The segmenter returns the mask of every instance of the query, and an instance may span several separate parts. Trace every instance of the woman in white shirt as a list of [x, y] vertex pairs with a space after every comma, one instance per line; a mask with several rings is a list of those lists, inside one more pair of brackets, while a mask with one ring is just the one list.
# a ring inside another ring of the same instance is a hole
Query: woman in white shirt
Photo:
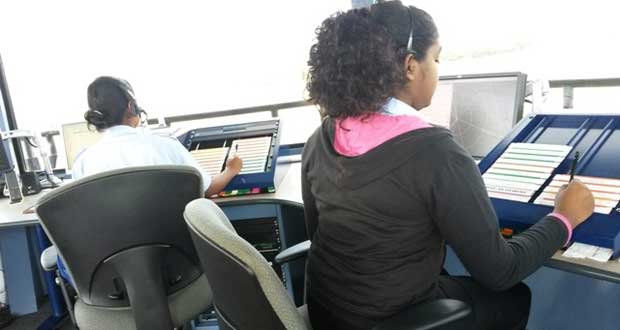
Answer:
[[189, 165], [199, 169], [203, 177], [206, 197], [219, 193], [242, 168], [242, 160], [236, 156], [229, 159], [223, 172], [211, 178], [198, 164], [183, 145], [175, 137], [166, 137], [146, 133], [142, 130], [137, 128], [140, 123], [140, 116], [144, 111], [138, 106], [131, 86], [127, 81], [113, 77], [103, 76], [94, 80], [88, 87], [88, 103], [89, 109], [84, 115], [87, 122], [103, 134], [103, 138], [97, 143], [85, 149], [77, 155], [72, 170], [74, 179], [110, 170], [134, 166], [157, 165]]

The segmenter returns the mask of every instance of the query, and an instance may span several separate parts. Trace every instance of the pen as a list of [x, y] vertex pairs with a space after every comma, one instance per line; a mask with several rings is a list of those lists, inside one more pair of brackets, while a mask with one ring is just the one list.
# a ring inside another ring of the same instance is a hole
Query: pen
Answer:
[[578, 150], [575, 154], [575, 159], [574, 157], [573, 161], [571, 165], [570, 172], [570, 177], [569, 182], [571, 182], [573, 180], [577, 163], [578, 163], [579, 157], [579, 153]]

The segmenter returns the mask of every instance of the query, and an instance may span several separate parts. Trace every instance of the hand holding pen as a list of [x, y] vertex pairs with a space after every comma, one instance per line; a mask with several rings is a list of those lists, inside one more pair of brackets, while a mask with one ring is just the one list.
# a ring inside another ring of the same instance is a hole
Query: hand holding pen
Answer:
[[235, 174], [238, 174], [241, 170], [243, 166], [243, 162], [242, 161], [237, 155], [238, 148], [238, 144], [235, 144], [235, 146], [233, 152], [228, 158], [228, 159], [226, 163], [226, 169], [231, 171]]
[[594, 212], [594, 198], [588, 187], [579, 180], [574, 178], [575, 171], [579, 158], [579, 152], [576, 152], [575, 157], [571, 163], [569, 184], [561, 186], [555, 198], [555, 206], [554, 211], [566, 217], [574, 229], [577, 226], [587, 219]]

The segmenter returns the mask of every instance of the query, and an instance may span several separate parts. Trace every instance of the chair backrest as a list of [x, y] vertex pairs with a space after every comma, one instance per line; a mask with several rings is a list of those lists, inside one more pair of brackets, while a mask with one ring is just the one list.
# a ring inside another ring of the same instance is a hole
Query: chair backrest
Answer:
[[213, 292], [215, 309], [220, 319], [220, 329], [251, 330], [308, 330], [302, 318], [295, 307], [293, 301], [287, 294], [279, 278], [262, 255], [250, 244], [237, 234], [225, 214], [216, 204], [209, 200], [203, 199], [194, 201], [187, 205], [184, 215]]
[[149, 166], [121, 169], [86, 177], [61, 187], [41, 198], [36, 205], [36, 211], [46, 232], [56, 247], [71, 277], [80, 298], [85, 304], [102, 307], [125, 307], [131, 305], [136, 322], [169, 322], [155, 317], [154, 321], [142, 320], [158, 313], [163, 313], [169, 317], [167, 296], [181, 290], [202, 275], [199, 259], [193, 246], [188, 229], [183, 220], [183, 211], [186, 204], [204, 195], [201, 175], [195, 168], [184, 166]]

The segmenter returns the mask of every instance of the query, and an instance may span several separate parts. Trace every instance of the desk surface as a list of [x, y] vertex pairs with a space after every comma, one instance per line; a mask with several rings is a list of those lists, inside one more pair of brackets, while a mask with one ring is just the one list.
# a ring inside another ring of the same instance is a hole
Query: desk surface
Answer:
[[221, 206], [246, 205], [250, 203], [275, 203], [303, 207], [303, 202], [301, 190], [301, 162], [294, 162], [292, 163], [283, 163], [277, 165], [275, 178], [276, 192], [272, 193], [253, 195], [248, 195], [237, 197], [216, 198], [214, 201]]
[[33, 212], [24, 214], [24, 211], [34, 205], [39, 198], [51, 190], [47, 189], [36, 195], [25, 196], [21, 202], [13, 204], [9, 204], [9, 198], [0, 199], [0, 228], [5, 227], [29, 225], [38, 223], [38, 216]]
[[[303, 207], [303, 201], [300, 187], [301, 181], [301, 162], [283, 163], [278, 164], [275, 178], [276, 192], [267, 194], [251, 195], [236, 197], [218, 198], [213, 200], [220, 206], [228, 206], [254, 204], [259, 203], [282, 204], [299, 207]], [[584, 259], [562, 258], [562, 251], [558, 251], [547, 264], [547, 266], [587, 276], [620, 283], [620, 261], [614, 260], [602, 263]], [[24, 210], [33, 205], [49, 189], [40, 194], [31, 196], [26, 196], [22, 202], [17, 204], [9, 204], [7, 199], [0, 200], [0, 227], [26, 225], [39, 223], [36, 213], [23, 214]]]

